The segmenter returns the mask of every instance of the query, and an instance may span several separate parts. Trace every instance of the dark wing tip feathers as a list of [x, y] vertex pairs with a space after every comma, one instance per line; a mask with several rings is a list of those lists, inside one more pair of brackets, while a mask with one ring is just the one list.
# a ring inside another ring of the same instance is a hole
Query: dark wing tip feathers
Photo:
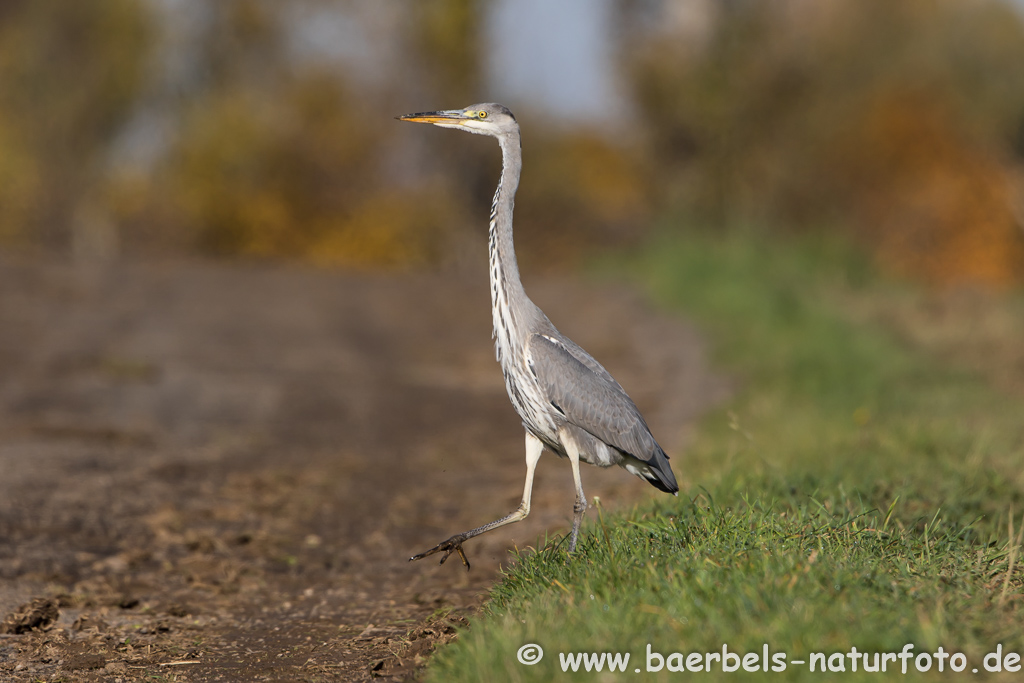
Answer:
[[[532, 338], [534, 352], [548, 360], [531, 366], [531, 370], [547, 391], [550, 403], [572, 423], [621, 452], [645, 463], [651, 474], [645, 478], [659, 490], [675, 494], [679, 489], [666, 454], [654, 439], [635, 405], [622, 388], [601, 365], [588, 356], [595, 367], [590, 366], [574, 355], [568, 344], [537, 333]], [[606, 421], [587, 419], [594, 417], [579, 400], [581, 395], [604, 400], [632, 416], [629, 421], [616, 425]], [[560, 368], [562, 372], [552, 372], [551, 368]], [[572, 344], [582, 355], [586, 352]]]
[[651, 459], [646, 462], [654, 476], [646, 478], [649, 482], [658, 489], [667, 493], [676, 494], [679, 490], [674, 474], [668, 462], [668, 456], [659, 446]]
[[651, 478], [646, 478], [649, 483], [656, 488], [661, 491], [675, 495], [678, 493], [678, 486], [669, 486], [662, 480], [656, 477], [649, 477]]

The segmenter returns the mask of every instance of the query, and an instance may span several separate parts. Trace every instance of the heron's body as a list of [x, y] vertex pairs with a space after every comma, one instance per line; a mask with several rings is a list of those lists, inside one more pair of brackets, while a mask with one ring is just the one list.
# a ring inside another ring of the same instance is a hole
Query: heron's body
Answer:
[[497, 359], [502, 368], [508, 395], [526, 430], [527, 477], [521, 506], [502, 519], [453, 537], [413, 559], [444, 551], [442, 562], [455, 550], [469, 567], [460, 544], [469, 538], [528, 516], [534, 470], [544, 447], [571, 461], [577, 494], [570, 551], [574, 550], [586, 503], [579, 476], [579, 461], [603, 467], [619, 465], [665, 492], [674, 493], [679, 491], [666, 454], [656, 442], [635, 404], [602, 365], [575, 343], [560, 333], [526, 294], [521, 283], [513, 244], [512, 223], [513, 204], [521, 170], [520, 130], [511, 113], [500, 104], [482, 104], [459, 110], [410, 115], [400, 119], [430, 123], [497, 137], [502, 150], [502, 171], [492, 206], [489, 227], [489, 251], [492, 316]]

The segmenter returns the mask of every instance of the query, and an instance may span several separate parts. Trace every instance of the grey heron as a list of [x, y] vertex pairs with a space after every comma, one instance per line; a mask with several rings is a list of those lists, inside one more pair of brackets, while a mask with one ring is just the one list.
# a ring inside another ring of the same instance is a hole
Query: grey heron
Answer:
[[618, 465], [664, 492], [677, 494], [678, 486], [664, 450], [659, 446], [634, 402], [599, 362], [555, 328], [543, 312], [527, 296], [521, 283], [513, 242], [513, 205], [522, 167], [520, 129], [512, 113], [502, 105], [488, 102], [461, 109], [398, 116], [398, 120], [423, 123], [496, 137], [502, 152], [502, 169], [490, 212], [489, 231], [490, 281], [494, 340], [509, 399], [525, 426], [526, 476], [522, 501], [518, 508], [500, 519], [453, 536], [409, 560], [416, 560], [442, 552], [441, 564], [456, 551], [466, 567], [470, 566], [462, 546], [467, 539], [528, 517], [535, 469], [544, 448], [570, 461], [576, 492], [569, 552], [575, 552], [579, 530], [587, 505], [580, 477], [579, 461], [603, 467]]

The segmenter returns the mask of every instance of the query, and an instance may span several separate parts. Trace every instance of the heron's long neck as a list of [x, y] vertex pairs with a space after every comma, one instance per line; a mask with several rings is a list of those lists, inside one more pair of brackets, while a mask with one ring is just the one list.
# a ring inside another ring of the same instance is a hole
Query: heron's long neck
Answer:
[[498, 360], [502, 361], [506, 348], [509, 352], [520, 343], [519, 336], [524, 329], [522, 324], [531, 303], [523, 290], [514, 249], [512, 225], [514, 198], [519, 182], [521, 167], [520, 137], [517, 131], [499, 138], [503, 157], [502, 173], [494, 197], [490, 217], [489, 240], [490, 280], [492, 299], [492, 315]]

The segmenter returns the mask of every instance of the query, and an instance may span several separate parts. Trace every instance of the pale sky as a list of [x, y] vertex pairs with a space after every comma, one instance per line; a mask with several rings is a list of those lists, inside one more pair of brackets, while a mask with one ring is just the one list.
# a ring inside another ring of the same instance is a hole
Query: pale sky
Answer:
[[570, 114], [583, 120], [605, 122], [621, 119], [629, 109], [616, 73], [612, 26], [613, 14], [612, 0], [496, 0], [491, 6], [487, 21], [488, 87], [509, 101], [526, 101], [553, 114]]

